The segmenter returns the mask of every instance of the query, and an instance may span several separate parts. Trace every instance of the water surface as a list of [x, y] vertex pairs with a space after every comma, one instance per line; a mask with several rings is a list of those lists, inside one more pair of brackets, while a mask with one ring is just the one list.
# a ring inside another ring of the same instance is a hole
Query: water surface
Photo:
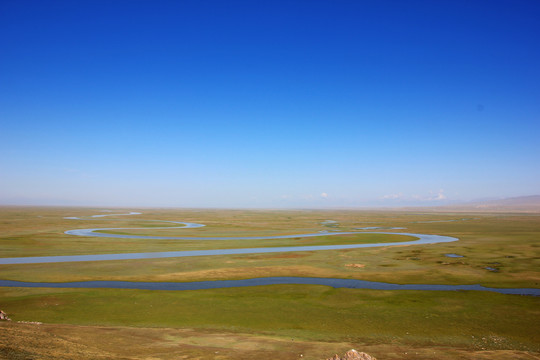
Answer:
[[[112, 260], [128, 260], [158, 258], [225, 255], [263, 253], [310, 251], [335, 250], [373, 247], [415, 245], [457, 241], [457, 238], [447, 236], [407, 233], [389, 233], [392, 234], [416, 237], [418, 240], [387, 243], [381, 243], [333, 245], [275, 247], [244, 248], [230, 249], [202, 250], [157, 252], [108, 254], [82, 255], [51, 256], [29, 257], [0, 258], [0, 264], [23, 264], [69, 262], [99, 261]], [[390, 234], [387, 232], [319, 232], [315, 233], [265, 236], [231, 237], [196, 237], [132, 235], [103, 233], [98, 231], [149, 229], [150, 228], [92, 228], [84, 229], [67, 230], [64, 234], [79, 236], [113, 238], [154, 239], [165, 240], [258, 240], [298, 238], [358, 234]], [[188, 222], [153, 220], [145, 220], [181, 224], [181, 227], [155, 227], [151, 229], [198, 228], [206, 225]], [[136, 212], [125, 214], [94, 215], [93, 218], [98, 217], [120, 215], [130, 215], [141, 214]], [[94, 220], [86, 218], [69, 217], [66, 219], [89, 220]], [[324, 222], [336, 223], [332, 219]]]
[[[365, 232], [361, 234], [390, 234], [410, 236], [418, 238], [417, 240], [398, 242], [350, 244], [340, 245], [325, 245], [278, 247], [243, 248], [231, 249], [201, 250], [159, 252], [82, 255], [51, 256], [31, 257], [0, 258], [0, 264], [27, 264], [44, 263], [67, 262], [102, 261], [107, 260], [127, 260], [160, 258], [225, 255], [265, 253], [310, 251], [334, 250], [392, 246], [399, 246], [440, 243], [457, 241], [457, 238], [447, 236], [407, 233]], [[346, 234], [359, 234], [354, 232], [345, 232], [341, 233], [321, 233], [298, 235], [291, 235], [268, 237], [255, 237], [205, 238], [181, 238], [179, 239], [202, 240], [231, 240], [254, 239], [274, 239], [316, 236], [324, 236]], [[177, 239], [179, 238], [173, 237], [169, 239]], [[162, 239], [165, 237], [156, 237]]]
[[294, 285], [321, 285], [339, 288], [384, 290], [409, 290], [432, 291], [487, 291], [505, 294], [540, 296], [540, 289], [530, 288], [492, 288], [479, 285], [445, 285], [423, 284], [397, 284], [350, 279], [299, 277], [267, 277], [259, 278], [236, 280], [205, 281], [191, 282], [139, 282], [117, 281], [93, 281], [60, 283], [40, 282], [23, 282], [7, 280], [0, 280], [0, 287], [26, 287], [37, 288], [41, 287], [52, 288], [101, 288], [178, 291], [197, 290], [275, 285], [289, 284]]

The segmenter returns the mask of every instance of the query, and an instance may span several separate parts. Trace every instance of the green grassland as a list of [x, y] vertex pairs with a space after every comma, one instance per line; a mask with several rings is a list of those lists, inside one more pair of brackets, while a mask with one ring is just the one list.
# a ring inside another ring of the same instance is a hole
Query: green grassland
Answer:
[[[96, 218], [92, 221], [63, 219], [67, 216], [88, 216], [99, 214], [99, 210], [75, 208], [13, 208], [0, 208], [0, 257], [166, 251], [220, 248], [284, 246], [407, 241], [411, 239], [391, 233], [402, 232], [448, 235], [460, 238], [458, 242], [436, 244], [306, 252], [70, 263], [0, 265], [0, 279], [31, 281], [125, 280], [130, 281], [186, 281], [236, 279], [270, 276], [338, 277], [397, 283], [448, 284], [479, 284], [492, 287], [540, 287], [540, 216], [536, 214], [472, 214], [354, 211], [280, 211], [143, 209], [141, 215]], [[175, 292], [160, 291], [98, 289], [0, 288], [0, 308], [9, 313], [14, 320], [39, 321], [47, 323], [38, 337], [44, 338], [69, 326], [80, 331], [99, 333], [106, 327], [118, 332], [119, 338], [135, 329], [145, 329], [161, 340], [174, 329], [190, 332], [189, 338], [205, 338], [203, 342], [186, 343], [179, 334], [174, 336], [188, 358], [297, 358], [302, 350], [304, 359], [321, 359], [332, 356], [321, 351], [345, 352], [347, 348], [368, 349], [379, 358], [416, 358], [420, 359], [489, 358], [497, 354], [523, 359], [540, 357], [540, 298], [469, 291], [450, 292], [357, 290], [305, 285], [274, 285], [268, 286]], [[366, 234], [266, 240], [193, 241], [80, 237], [63, 234], [65, 230], [80, 228], [149, 227], [145, 230], [115, 230], [138, 235], [181, 236], [263, 236], [308, 233], [329, 230], [347, 231], [372, 226], [407, 228], [403, 230], [386, 230], [389, 234]], [[194, 222], [208, 225], [198, 229], [150, 229], [157, 226], [175, 226], [167, 223], [143, 221], [147, 219]], [[24, 324], [3, 325], [6, 335], [27, 331]], [[271, 350], [243, 349], [240, 343], [257, 343], [261, 349], [271, 342]], [[123, 354], [125, 358], [144, 358], [142, 352]], [[458, 253], [463, 258], [447, 258], [446, 253]]]

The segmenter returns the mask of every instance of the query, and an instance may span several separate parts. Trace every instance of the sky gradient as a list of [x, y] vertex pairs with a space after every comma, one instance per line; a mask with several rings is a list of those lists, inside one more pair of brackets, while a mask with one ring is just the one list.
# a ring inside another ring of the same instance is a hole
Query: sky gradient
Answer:
[[432, 205], [486, 198], [540, 194], [540, 45], [540, 1], [344, 1], [50, 1], [0, 0], [0, 204], [39, 205], [289, 208]]

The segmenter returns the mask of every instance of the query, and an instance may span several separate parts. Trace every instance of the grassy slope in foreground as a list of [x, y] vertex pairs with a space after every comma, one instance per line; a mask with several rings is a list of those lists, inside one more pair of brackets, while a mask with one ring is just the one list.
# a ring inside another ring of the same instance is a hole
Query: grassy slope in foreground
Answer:
[[323, 286], [298, 286], [282, 285], [247, 288], [176, 292], [167, 291], [64, 289], [0, 289], [3, 306], [9, 309], [14, 320], [28, 320], [56, 323], [91, 325], [189, 328], [218, 330], [296, 338], [306, 341], [331, 341], [374, 344], [395, 342], [412, 346], [428, 346], [441, 345], [474, 349], [478, 348], [478, 339], [498, 339], [482, 345], [486, 349], [510, 349], [540, 352], [540, 339], [537, 332], [539, 298], [476, 292], [432, 292], [335, 289]]
[[476, 349], [439, 346], [423, 346], [401, 345], [395, 342], [386, 344], [374, 344], [343, 342], [303, 341], [296, 338], [281, 338], [269, 336], [201, 329], [153, 328], [88, 326], [45, 324], [39, 325], [26, 324], [0, 323], [0, 358], [15, 359], [38, 358], [42, 360], [74, 359], [83, 360], [108, 359], [116, 358], [125, 359], [157, 358], [162, 360], [193, 359], [220, 359], [249, 360], [253, 359], [320, 360], [327, 358], [332, 354], [341, 353], [348, 349], [356, 348], [385, 360], [406, 359], [423, 360], [427, 359], [448, 360], [460, 359], [465, 360], [479, 360], [504, 359], [527, 360], [535, 358], [531, 352], [515, 350], [483, 350], [483, 344], [491, 342], [498, 342], [497, 338], [478, 338], [476, 344]]

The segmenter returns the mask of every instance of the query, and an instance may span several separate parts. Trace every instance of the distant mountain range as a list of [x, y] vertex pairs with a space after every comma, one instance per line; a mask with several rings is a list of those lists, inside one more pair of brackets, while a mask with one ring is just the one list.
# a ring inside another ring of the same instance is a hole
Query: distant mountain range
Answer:
[[491, 200], [470, 202], [452, 205], [440, 206], [432, 209], [435, 210], [467, 211], [479, 212], [483, 211], [494, 212], [540, 212], [540, 195], [527, 196], [515, 197]]

